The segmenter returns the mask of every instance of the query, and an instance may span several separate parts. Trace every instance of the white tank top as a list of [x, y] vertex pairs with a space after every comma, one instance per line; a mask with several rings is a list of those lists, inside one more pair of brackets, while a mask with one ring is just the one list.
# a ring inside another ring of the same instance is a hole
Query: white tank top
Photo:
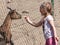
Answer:
[[50, 15], [49, 15], [44, 19], [43, 28], [43, 32], [46, 39], [53, 37], [54, 34], [53, 33], [51, 26], [48, 21], [53, 20], [53, 17]]

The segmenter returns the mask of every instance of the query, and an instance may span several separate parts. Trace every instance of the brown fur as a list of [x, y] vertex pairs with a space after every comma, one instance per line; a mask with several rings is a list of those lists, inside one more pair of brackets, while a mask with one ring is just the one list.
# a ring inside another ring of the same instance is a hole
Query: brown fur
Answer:
[[9, 43], [11, 40], [11, 36], [12, 36], [10, 28], [12, 20], [15, 19], [21, 19], [21, 15], [16, 12], [16, 10], [12, 10], [11, 8], [8, 7], [8, 9], [10, 9], [10, 10], [7, 15], [3, 23], [0, 27], [0, 34], [3, 36], [7, 43]]

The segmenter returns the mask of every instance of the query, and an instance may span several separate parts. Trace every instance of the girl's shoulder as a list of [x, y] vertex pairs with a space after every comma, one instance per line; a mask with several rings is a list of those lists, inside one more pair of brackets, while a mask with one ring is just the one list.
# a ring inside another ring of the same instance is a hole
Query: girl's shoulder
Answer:
[[47, 18], [47, 20], [54, 20], [52, 15], [48, 15]]

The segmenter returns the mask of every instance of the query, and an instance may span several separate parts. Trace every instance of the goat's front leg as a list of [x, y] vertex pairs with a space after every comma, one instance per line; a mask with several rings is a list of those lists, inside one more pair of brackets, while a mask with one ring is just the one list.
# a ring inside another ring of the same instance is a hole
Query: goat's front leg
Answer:
[[5, 35], [6, 37], [6, 45], [14, 45], [12, 41], [11, 40], [12, 34], [11, 36], [11, 31], [9, 30], [7, 30]]

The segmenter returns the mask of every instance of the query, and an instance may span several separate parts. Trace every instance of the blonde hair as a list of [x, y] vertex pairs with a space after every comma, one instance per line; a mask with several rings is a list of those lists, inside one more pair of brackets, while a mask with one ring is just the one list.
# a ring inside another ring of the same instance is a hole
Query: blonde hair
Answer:
[[45, 9], [45, 11], [50, 12], [48, 13], [52, 14], [52, 6], [50, 2], [43, 2], [40, 7], [41, 8]]

